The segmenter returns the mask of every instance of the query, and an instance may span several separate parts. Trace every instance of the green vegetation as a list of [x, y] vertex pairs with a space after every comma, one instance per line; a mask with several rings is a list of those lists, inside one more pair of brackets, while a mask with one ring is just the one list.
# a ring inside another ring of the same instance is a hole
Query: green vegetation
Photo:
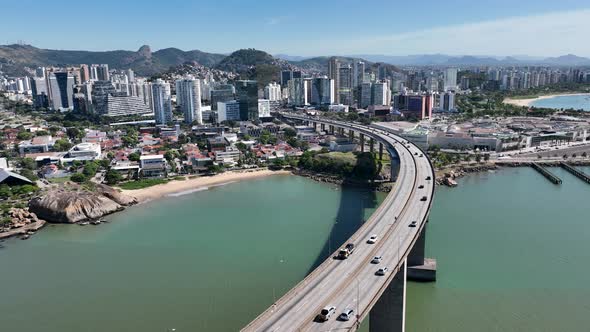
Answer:
[[116, 184], [121, 181], [122, 181], [122, 175], [118, 172], [116, 170], [110, 169], [105, 175], [105, 179], [107, 183], [107, 184], [112, 185]]
[[374, 154], [368, 152], [360, 153], [340, 153], [336, 152], [328, 153], [305, 151], [299, 160], [298, 166], [303, 169], [315, 172], [333, 174], [345, 178], [350, 178], [364, 180], [374, 180], [379, 173], [382, 165], [376, 161]]
[[133, 181], [120, 184], [119, 186], [121, 189], [128, 190], [132, 190], [141, 189], [161, 184], [167, 183], [169, 181], [166, 179], [142, 179], [134, 181]]

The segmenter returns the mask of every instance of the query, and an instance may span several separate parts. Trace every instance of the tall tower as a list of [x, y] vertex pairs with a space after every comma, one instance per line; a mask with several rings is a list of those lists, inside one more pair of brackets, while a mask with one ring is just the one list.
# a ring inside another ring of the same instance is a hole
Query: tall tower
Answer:
[[170, 84], [160, 79], [159, 78], [156, 82], [152, 83], [152, 88], [153, 108], [155, 116], [156, 124], [166, 124], [172, 120], [172, 116], [171, 93]]
[[339, 94], [340, 88], [340, 61], [335, 57], [331, 57], [329, 61], [328, 73], [328, 77], [334, 81], [335, 98], [334, 102], [337, 104], [341, 103], [340, 102], [340, 98]]
[[184, 115], [184, 121], [187, 123], [191, 123], [195, 121], [199, 124], [203, 124], [201, 105], [201, 97], [200, 80], [192, 77], [188, 77], [177, 81], [177, 101]]

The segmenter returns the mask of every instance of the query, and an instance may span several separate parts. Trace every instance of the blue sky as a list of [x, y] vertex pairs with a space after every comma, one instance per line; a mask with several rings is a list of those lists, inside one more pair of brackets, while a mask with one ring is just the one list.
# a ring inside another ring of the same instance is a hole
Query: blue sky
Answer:
[[278, 0], [146, 1], [129, 0], [73, 1], [24, 0], [12, 1], [1, 0], [0, 9], [0, 44], [13, 43], [20, 40], [35, 46], [45, 48], [101, 50], [123, 49], [134, 50], [147, 43], [154, 50], [169, 47], [225, 53], [241, 48], [252, 47], [274, 54], [306, 55], [371, 54], [400, 55], [430, 53], [488, 55], [518, 55], [553, 56], [571, 53], [590, 57], [590, 45], [588, 41], [590, 29], [590, 2], [586, 0], [496, 0], [479, 1], [475, 0], [431, 0], [409, 1], [387, 0], [310, 0], [287, 1]]

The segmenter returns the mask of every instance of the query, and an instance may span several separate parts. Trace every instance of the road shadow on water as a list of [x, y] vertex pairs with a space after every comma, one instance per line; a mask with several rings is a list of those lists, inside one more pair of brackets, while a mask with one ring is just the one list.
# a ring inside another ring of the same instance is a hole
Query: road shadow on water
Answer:
[[372, 188], [344, 185], [338, 188], [341, 192], [340, 201], [337, 216], [336, 216], [329, 236], [318, 256], [306, 274], [310, 273], [325, 260], [329, 258], [334, 251], [342, 245], [353, 234], [361, 227], [365, 220], [365, 209], [373, 209], [377, 207], [378, 203], [376, 192]]

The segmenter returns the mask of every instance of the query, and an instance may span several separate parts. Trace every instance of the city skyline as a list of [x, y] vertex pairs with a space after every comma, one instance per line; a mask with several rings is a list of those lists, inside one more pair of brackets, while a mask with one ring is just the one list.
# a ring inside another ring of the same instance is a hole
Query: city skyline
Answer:
[[[590, 46], [580, 42], [584, 37], [584, 32], [590, 30], [590, 9], [584, 1], [574, 0], [562, 1], [557, 4], [549, 1], [496, 2], [494, 6], [484, 10], [463, 0], [444, 6], [429, 0], [404, 11], [401, 16], [399, 4], [383, 1], [373, 1], [360, 13], [352, 1], [312, 3], [307, 0], [297, 4], [261, 2], [249, 4], [231, 1], [222, 6], [209, 3], [189, 4], [173, 1], [164, 7], [146, 6], [137, 2], [123, 3], [108, 1], [102, 2], [100, 11], [104, 16], [94, 15], [96, 9], [83, 4], [66, 1], [65, 7], [75, 8], [78, 15], [68, 15], [56, 20], [63, 12], [64, 6], [36, 11], [28, 10], [41, 3], [32, 0], [4, 5], [5, 25], [19, 28], [6, 30], [0, 43], [8, 44], [20, 41], [42, 48], [56, 49], [113, 50], [117, 49], [134, 50], [145, 44], [150, 45], [154, 50], [171, 47], [187, 50], [197, 49], [208, 52], [227, 54], [239, 48], [254, 48], [264, 50], [272, 54], [285, 54], [297, 56], [373, 54], [396, 55], [429, 54], [510, 56], [514, 55], [557, 56], [570, 53], [582, 56], [590, 56]], [[334, 6], [338, 6], [338, 15], [327, 15]], [[27, 24], [22, 24], [22, 17], [19, 13], [27, 13]], [[96, 24], [102, 16], [102, 23], [115, 22], [120, 24]], [[121, 25], [128, 25], [128, 30], [120, 30]], [[437, 9], [424, 11], [421, 7]], [[241, 37], [242, 33], [249, 35], [246, 39]]]

